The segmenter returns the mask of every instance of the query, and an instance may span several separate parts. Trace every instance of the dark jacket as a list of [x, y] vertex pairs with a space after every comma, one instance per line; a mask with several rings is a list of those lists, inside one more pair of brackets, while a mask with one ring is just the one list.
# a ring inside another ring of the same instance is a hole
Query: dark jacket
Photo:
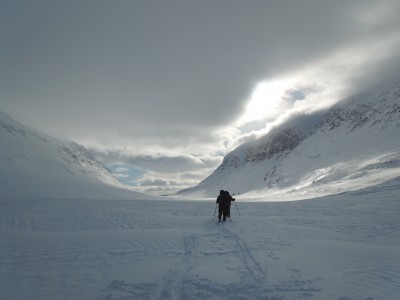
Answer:
[[230, 206], [232, 201], [235, 201], [235, 198], [234, 198], [230, 195], [228, 191], [225, 191], [225, 196], [227, 204]]
[[230, 196], [228, 192], [224, 191], [220, 191], [220, 195], [217, 198], [216, 203], [217, 203], [221, 206], [230, 206], [231, 202], [236, 200]]

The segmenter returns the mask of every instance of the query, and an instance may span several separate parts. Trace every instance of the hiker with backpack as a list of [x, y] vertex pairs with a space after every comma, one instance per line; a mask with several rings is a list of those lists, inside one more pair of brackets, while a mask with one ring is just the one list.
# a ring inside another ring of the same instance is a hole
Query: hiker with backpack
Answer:
[[221, 217], [223, 218], [223, 222], [225, 222], [227, 217], [228, 219], [230, 216], [230, 209], [231, 201], [235, 201], [235, 199], [230, 196], [228, 191], [220, 190], [220, 194], [217, 198], [216, 202], [218, 205], [219, 211], [218, 218], [218, 222], [221, 222]]
[[230, 214], [231, 202], [236, 200], [229, 194], [229, 191], [224, 191], [227, 203], [227, 211], [226, 215], [228, 219], [229, 218], [231, 217]]

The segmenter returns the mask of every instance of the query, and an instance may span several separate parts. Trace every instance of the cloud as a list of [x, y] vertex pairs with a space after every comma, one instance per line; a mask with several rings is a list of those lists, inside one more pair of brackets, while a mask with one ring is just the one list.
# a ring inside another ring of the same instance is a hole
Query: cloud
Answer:
[[213, 156], [209, 155], [197, 156], [187, 154], [183, 154], [179, 156], [168, 156], [160, 154], [158, 155], [137, 155], [133, 152], [132, 154], [123, 150], [117, 150], [111, 151], [100, 149], [91, 149], [97, 158], [109, 165], [115, 164], [122, 165], [128, 165], [147, 170], [160, 173], [182, 172], [195, 171], [212, 168], [218, 165], [222, 160], [222, 156]]
[[125, 174], [113, 173], [114, 176], [118, 178], [128, 178], [129, 176], [129, 174]]
[[244, 142], [258, 138], [268, 133], [270, 129], [299, 114], [309, 114], [319, 110], [325, 109], [348, 96], [367, 91], [382, 85], [400, 82], [400, 35], [391, 35], [373, 45], [368, 46], [363, 43], [355, 44], [351, 46], [342, 48], [328, 56], [301, 69], [295, 70], [281, 78], [270, 79], [260, 83], [249, 100], [246, 113], [237, 121], [236, 127], [240, 132], [231, 143], [236, 146]]
[[[173, 5], [162, 1], [125, 3], [116, 5], [104, 1], [73, 3], [52, 4], [48, 1], [39, 1], [34, 4], [17, 5], [10, 2], [5, 6], [1, 33], [9, 43], [7, 56], [2, 55], [2, 94], [7, 109], [43, 130], [75, 140], [89, 141], [96, 136], [112, 139], [125, 144], [133, 138], [141, 143], [148, 142], [149, 137], [157, 137], [173, 144], [180, 136], [183, 143], [188, 143], [203, 130], [209, 132], [241, 116], [245, 102], [256, 85], [264, 79], [278, 77], [296, 70], [300, 70], [342, 48], [357, 43], [364, 43], [368, 47], [390, 34], [398, 34], [399, 22], [396, 17], [400, 5], [395, 1], [384, 1], [380, 4], [375, 1], [354, 1], [329, 3], [317, 1], [287, 2], [254, 1], [246, 3], [228, 1], [208, 2], [191, 2], [184, 5]], [[10, 19], [13, 14], [28, 21], [34, 20], [34, 28], [38, 35], [27, 35], [32, 28], [22, 24], [18, 26], [19, 18]], [[25, 47], [21, 47], [10, 33], [11, 28], [18, 41], [25, 38]], [[77, 126], [70, 126], [72, 118]]]
[[128, 149], [122, 150], [121, 149], [112, 151], [101, 149], [90, 149], [98, 159], [110, 167], [112, 172], [122, 183], [134, 186], [137, 190], [148, 193], [153, 193], [161, 195], [174, 193], [180, 190], [197, 184], [207, 176], [213, 172], [222, 161], [223, 156], [217, 154], [213, 155], [205, 154], [201, 156], [197, 156], [185, 154], [180, 156], [168, 156], [160, 154], [156, 155], [136, 155], [134, 151], [130, 153]]
[[159, 187], [164, 186], [168, 186], [173, 183], [173, 182], [160, 178], [143, 178], [134, 182], [137, 184], [137, 185], [142, 187], [155, 186]]
[[[204, 175], [209, 175], [209, 174], [205, 174], [205, 171], [201, 172], [200, 171], [198, 172], [186, 172], [178, 174], [178, 177], [179, 181], [186, 180], [184, 179], [189, 180], [197, 182], [196, 183], [202, 180], [207, 176]], [[210, 174], [216, 168], [212, 167], [208, 169]]]
[[[147, 193], [154, 193], [159, 195], [172, 194], [178, 191], [183, 189], [194, 185], [199, 182], [196, 180], [189, 180], [191, 179], [182, 180], [182, 178], [176, 179], [170, 179], [172, 178], [167, 179], [164, 177], [160, 178], [155, 174], [147, 174], [141, 178], [137, 180], [133, 180], [132, 183], [136, 190]], [[176, 175], [170, 173], [170, 176], [176, 178]]]
[[117, 167], [113, 170], [117, 173], [128, 173], [129, 169], [125, 167]]
[[[329, 105], [345, 97], [400, 78], [400, 2], [396, 0], [332, 1], [307, 0], [301, 1], [183, 1], [139, 1], [113, 3], [106, 1], [55, 2], [50, 0], [24, 1], [5, 0], [0, 3], [0, 36], [3, 46], [0, 52], [0, 108], [20, 121], [52, 135], [77, 142], [96, 151], [96, 156], [109, 166], [118, 163], [143, 169], [142, 175], [154, 171], [160, 179], [172, 172], [209, 174], [226, 153], [242, 143], [266, 133], [272, 125], [299, 112], [309, 112]], [[270, 98], [269, 87], [276, 83], [275, 97]]]

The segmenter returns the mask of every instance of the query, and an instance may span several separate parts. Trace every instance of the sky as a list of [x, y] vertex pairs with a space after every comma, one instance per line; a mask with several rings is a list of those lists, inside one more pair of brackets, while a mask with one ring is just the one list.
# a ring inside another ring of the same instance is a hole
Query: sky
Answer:
[[281, 120], [297, 113], [311, 113], [347, 97], [400, 79], [400, 0], [339, 0], [335, 1], [307, 0], [246, 0], [121, 0], [115, 1], [93, 0], [70, 1], [50, 0], [0, 0], [0, 110], [21, 122], [56, 137], [76, 142], [88, 148], [124, 183], [133, 186], [139, 191], [157, 194], [169, 194], [198, 183], [213, 172], [226, 154], [242, 143], [261, 136]]

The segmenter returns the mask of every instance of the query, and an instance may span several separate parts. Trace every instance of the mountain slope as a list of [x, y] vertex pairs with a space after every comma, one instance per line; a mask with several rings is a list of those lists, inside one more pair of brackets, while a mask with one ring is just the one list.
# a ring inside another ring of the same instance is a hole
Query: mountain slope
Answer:
[[349, 98], [340, 102], [325, 112], [307, 116], [298, 116], [272, 130], [265, 136], [256, 141], [242, 145], [227, 155], [220, 166], [207, 178], [197, 186], [179, 192], [180, 195], [193, 195], [205, 197], [213, 197], [218, 194], [218, 189], [226, 189], [236, 194], [246, 194], [249, 198], [265, 194], [282, 198], [306, 198], [343, 192], [377, 184], [400, 175], [400, 93], [400, 85], [395, 87]]
[[127, 190], [117, 181], [106, 167], [99, 162], [83, 147], [75, 143], [58, 140], [21, 124], [5, 114], [0, 112], [0, 197], [11, 198], [19, 197], [26, 198], [130, 198], [146, 198], [146, 195]]

